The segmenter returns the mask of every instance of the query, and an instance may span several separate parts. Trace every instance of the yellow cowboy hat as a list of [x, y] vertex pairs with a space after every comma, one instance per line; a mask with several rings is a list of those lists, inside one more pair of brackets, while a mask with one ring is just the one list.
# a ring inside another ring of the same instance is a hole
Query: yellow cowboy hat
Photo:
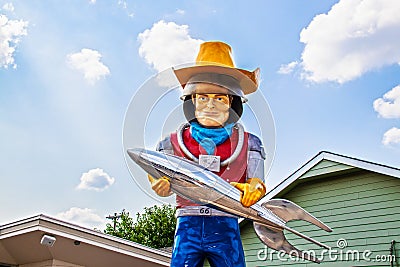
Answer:
[[233, 51], [228, 44], [218, 41], [210, 41], [202, 43], [194, 66], [177, 69], [173, 69], [178, 80], [184, 89], [183, 97], [195, 93], [189, 88], [185, 88], [186, 84], [201, 82], [209, 82], [218, 84], [227, 88], [234, 94], [244, 98], [243, 96], [254, 92], [257, 90], [259, 83], [259, 68], [252, 71], [236, 68], [233, 61], [231, 52]]

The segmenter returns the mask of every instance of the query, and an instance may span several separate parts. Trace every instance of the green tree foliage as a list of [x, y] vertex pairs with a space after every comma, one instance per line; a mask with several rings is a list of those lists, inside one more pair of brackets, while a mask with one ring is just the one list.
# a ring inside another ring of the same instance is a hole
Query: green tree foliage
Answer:
[[173, 239], [176, 225], [175, 210], [177, 210], [170, 205], [165, 205], [159, 206], [155, 205], [152, 207], [145, 207], [143, 214], [137, 213], [135, 220], [129, 216], [129, 212], [123, 210], [120, 215], [116, 220], [114, 230], [114, 222], [110, 223], [107, 223], [104, 233], [119, 237], [139, 243], [150, 247], [157, 248], [170, 247], [173, 243]]
[[[129, 216], [129, 212], [122, 210], [122, 211], [116, 219], [115, 218], [116, 221], [112, 223], [107, 223], [106, 225], [106, 229], [103, 231], [107, 234], [108, 234], [132, 241], [134, 220]], [[115, 225], [115, 230], [114, 227], [114, 223]]]

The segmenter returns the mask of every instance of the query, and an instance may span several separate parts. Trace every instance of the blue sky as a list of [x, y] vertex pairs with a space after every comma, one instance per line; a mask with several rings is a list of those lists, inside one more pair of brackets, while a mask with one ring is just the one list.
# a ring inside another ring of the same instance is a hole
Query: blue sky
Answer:
[[[193, 62], [199, 42], [210, 40], [220, 40], [232, 45], [237, 67], [251, 70], [260, 67], [262, 81], [259, 91], [268, 102], [275, 124], [275, 148], [271, 169], [267, 178], [269, 188], [284, 179], [321, 150], [325, 150], [396, 167], [400, 167], [400, 51], [397, 44], [400, 39], [400, 2], [396, 0], [373, 0], [225, 1], [159, 1], [155, 2], [83, 0], [67, 1], [0, 1], [0, 224], [25, 217], [42, 213], [91, 227], [104, 228], [106, 216], [125, 209], [133, 214], [157, 202], [142, 191], [131, 176], [124, 159], [123, 132], [125, 114], [131, 101], [148, 79], [172, 66]], [[151, 143], [160, 138], [164, 130], [153, 131], [151, 127], [145, 137], [142, 130], [132, 133], [132, 138], [152, 138]], [[176, 122], [179, 118], [179, 101], [173, 94], [167, 96], [177, 116], [169, 120]], [[249, 100], [250, 107], [262, 104], [256, 96]], [[256, 114], [261, 121], [265, 114]], [[150, 93], [147, 101], [153, 101]]]

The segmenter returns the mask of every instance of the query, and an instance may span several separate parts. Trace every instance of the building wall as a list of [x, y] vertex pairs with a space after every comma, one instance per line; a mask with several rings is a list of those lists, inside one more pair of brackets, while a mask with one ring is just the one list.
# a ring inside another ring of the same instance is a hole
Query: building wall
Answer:
[[48, 260], [42, 262], [34, 263], [19, 265], [19, 267], [84, 267], [84, 266], [72, 264], [70, 263], [58, 260]]
[[4, 266], [3, 264], [7, 263], [6, 262], [10, 264], [16, 264], [15, 260], [12, 257], [9, 253], [4, 247], [0, 240], [0, 267]]
[[[332, 251], [330, 257], [326, 252], [320, 265], [306, 261], [291, 260], [288, 256], [282, 257], [270, 249], [266, 249], [256, 235], [250, 222], [243, 226], [241, 234], [246, 256], [247, 266], [360, 266], [400, 266], [400, 179], [366, 171], [346, 172], [340, 176], [331, 174], [319, 176], [317, 180], [309, 177], [279, 198], [285, 198], [298, 204], [328, 225], [333, 229], [333, 233], [328, 233], [306, 222], [300, 221], [291, 221], [287, 225], [326, 244], [337, 251]], [[317, 257], [321, 257], [322, 249], [290, 233], [286, 233], [287, 239], [298, 248], [305, 250], [313, 249]], [[392, 240], [396, 240], [395, 249], [396, 262], [390, 263], [390, 249]], [[375, 257], [380, 257], [381, 262], [375, 261]], [[372, 260], [370, 261], [363, 260], [363, 252], [365, 258]], [[358, 254], [361, 260], [356, 260]]]

